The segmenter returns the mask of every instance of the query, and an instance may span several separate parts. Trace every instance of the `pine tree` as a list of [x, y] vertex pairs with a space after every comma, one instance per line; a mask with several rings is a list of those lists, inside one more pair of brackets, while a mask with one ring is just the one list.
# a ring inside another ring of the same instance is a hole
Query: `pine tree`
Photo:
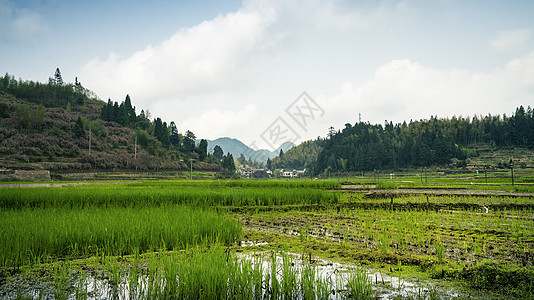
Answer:
[[124, 106], [129, 119], [129, 124], [131, 124], [135, 123], [136, 119], [135, 107], [132, 106], [130, 97], [127, 93], [124, 103]]
[[56, 68], [56, 70], [54, 76], [54, 80], [56, 85], [63, 85], [63, 81], [61, 73], [59, 68]]
[[196, 148], [198, 155], [199, 153], [199, 158], [200, 160], [204, 160], [207, 156], [207, 154], [208, 142], [204, 139], [202, 139]]
[[216, 157], [218, 161], [221, 161], [223, 159], [224, 153], [222, 148], [218, 145], [217, 144], [214, 148], [213, 156], [214, 155]]
[[171, 121], [170, 126], [169, 124], [170, 138], [170, 144], [176, 147], [180, 146], [181, 138], [178, 131], [178, 130], [174, 121]]
[[85, 137], [85, 130], [83, 122], [80, 116], [78, 118], [75, 123], [74, 130], [73, 129], [75, 137], [82, 138], [80, 137]]
[[189, 131], [186, 131], [185, 136], [183, 142], [183, 147], [185, 152], [187, 153], [194, 152], [195, 148], [195, 141], [196, 137], [193, 132]]
[[227, 154], [224, 158], [222, 164], [222, 168], [225, 172], [230, 174], [235, 172], [236, 169], [234, 159], [232, 155], [233, 154], [228, 153]]

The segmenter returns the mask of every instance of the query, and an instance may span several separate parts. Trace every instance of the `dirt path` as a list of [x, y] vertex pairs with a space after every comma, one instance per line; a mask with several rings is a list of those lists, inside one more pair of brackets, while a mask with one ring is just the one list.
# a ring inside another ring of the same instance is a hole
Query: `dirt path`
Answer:
[[528, 192], [514, 192], [499, 190], [481, 190], [459, 189], [399, 189], [377, 190], [372, 189], [367, 191], [363, 190], [346, 188], [337, 191], [346, 192], [365, 192], [374, 194], [378, 196], [383, 194], [392, 195], [423, 195], [446, 196], [465, 196], [469, 195], [474, 196], [489, 196], [512, 197], [534, 197], [534, 193]]
[[93, 185], [101, 185], [118, 184], [122, 184], [133, 183], [131, 182], [79, 182], [77, 183], [40, 183], [18, 184], [0, 184], [0, 188], [28, 188], [49, 187], [63, 187], [72, 186]]

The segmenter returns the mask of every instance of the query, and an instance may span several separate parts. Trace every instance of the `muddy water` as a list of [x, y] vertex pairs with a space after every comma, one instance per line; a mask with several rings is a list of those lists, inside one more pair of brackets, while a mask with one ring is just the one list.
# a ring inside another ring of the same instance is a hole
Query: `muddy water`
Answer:
[[[449, 287], [439, 287], [427, 282], [406, 280], [401, 277], [392, 276], [370, 269], [366, 269], [367, 275], [370, 282], [376, 299], [384, 299], [417, 298], [421, 295], [425, 299], [432, 293], [439, 295], [447, 295], [448, 298], [462, 298], [467, 296]], [[347, 299], [347, 294], [345, 286], [348, 273], [359, 267], [349, 264], [342, 264], [337, 262], [320, 259], [315, 259], [292, 253], [288, 253], [292, 259], [295, 269], [302, 269], [305, 265], [310, 264], [317, 267], [317, 276], [323, 279], [330, 279], [337, 283], [329, 299]], [[239, 254], [241, 258], [254, 261], [254, 259], [260, 257], [263, 264], [263, 270], [269, 270], [271, 266], [271, 252], [252, 253]], [[281, 256], [276, 256], [277, 264], [281, 266], [282, 262]], [[246, 245], [255, 245], [255, 242], [247, 242]]]
[[[138, 277], [136, 288], [131, 290], [128, 271], [121, 271], [120, 278], [116, 284], [109, 278], [113, 276], [100, 271], [94, 271], [81, 276], [73, 272], [62, 282], [47, 282], [43, 280], [25, 278], [21, 275], [11, 278], [0, 286], [0, 299], [18, 299], [22, 297], [30, 299], [51, 299], [55, 298], [76, 299], [76, 293], [83, 294], [85, 299], [131, 299], [136, 298], [141, 299], [146, 298], [149, 287], [149, 280], [147, 275]], [[425, 300], [432, 292], [441, 295], [447, 295], [447, 299], [467, 296], [449, 288], [439, 287], [420, 281], [411, 281], [367, 269], [367, 276], [372, 285], [374, 299], [391, 299], [424, 297]], [[348, 275], [357, 266], [301, 256], [293, 253], [286, 253], [291, 260], [293, 268], [298, 272], [306, 265], [310, 264], [317, 268], [316, 276], [324, 280], [332, 280], [332, 290], [329, 296], [331, 300], [347, 299], [348, 293], [345, 286]], [[254, 263], [261, 263], [264, 271], [264, 278], [268, 278], [268, 273], [271, 267], [272, 252], [264, 252], [256, 253], [246, 252], [236, 254], [239, 259], [248, 260]], [[277, 253], [276, 264], [280, 269], [283, 259], [281, 253]], [[253, 242], [243, 242], [243, 249], [257, 244]], [[55, 288], [58, 284], [63, 287], [63, 293], [57, 293]]]

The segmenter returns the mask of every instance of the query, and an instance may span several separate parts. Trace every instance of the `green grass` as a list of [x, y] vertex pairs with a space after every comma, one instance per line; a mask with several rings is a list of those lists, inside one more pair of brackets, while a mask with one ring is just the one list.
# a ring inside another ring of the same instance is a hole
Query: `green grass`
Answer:
[[[342, 289], [343, 296], [357, 298], [361, 295], [370, 295], [366, 272], [357, 270], [343, 278], [346, 285], [341, 288], [334, 282], [321, 278], [314, 264], [297, 265], [287, 254], [274, 254], [268, 259], [249, 260], [237, 257], [220, 245], [238, 243], [243, 235], [240, 223], [227, 215], [227, 211], [247, 211], [246, 216], [239, 212], [232, 216], [264, 230], [265, 234], [275, 232], [286, 243], [296, 243], [300, 253], [308, 253], [320, 242], [325, 244], [324, 251], [345, 259], [390, 262], [395, 269], [415, 261], [426, 276], [458, 278], [472, 273], [479, 277], [469, 285], [491, 290], [491, 283], [504, 280], [503, 289], [511, 282], [529, 283], [532, 267], [522, 268], [522, 260], [531, 265], [533, 251], [532, 218], [532, 197], [475, 196], [467, 195], [428, 196], [431, 209], [427, 210], [427, 195], [395, 197], [393, 207], [388, 199], [366, 199], [357, 193], [346, 194], [328, 191], [339, 187], [342, 181], [278, 180], [260, 180], [152, 181], [133, 183], [90, 185], [56, 188], [5, 188], [0, 191], [0, 265], [4, 274], [19, 267], [42, 266], [42, 262], [66, 262], [54, 268], [58, 298], [66, 298], [74, 296], [73, 286], [81, 298], [89, 293], [82, 282], [68, 282], [74, 258], [95, 256], [102, 261], [106, 281], [110, 286], [135, 297], [146, 299], [174, 298], [193, 299], [229, 298], [233, 299], [282, 298], [320, 299], [329, 297], [332, 290]], [[429, 179], [428, 184], [421, 184], [416, 173], [402, 179], [386, 180], [380, 179], [379, 188], [414, 188], [487, 189], [491, 186], [466, 184], [470, 175], [458, 174]], [[526, 185], [513, 186], [495, 182], [491, 189], [532, 189]], [[504, 269], [484, 267], [483, 259], [495, 259]], [[288, 249], [268, 240], [265, 251]], [[294, 237], [284, 233], [300, 229], [302, 236]], [[76, 278], [88, 278], [95, 275], [81, 272]], [[532, 296], [532, 282], [523, 292]], [[358, 178], [351, 178], [352, 183], [371, 182]], [[118, 258], [131, 254], [142, 259]], [[517, 279], [511, 278], [517, 270], [522, 270]], [[520, 293], [515, 285], [513, 295]], [[280, 210], [277, 206], [286, 206], [287, 210]], [[481, 206], [490, 208], [487, 214]], [[247, 228], [248, 239], [253, 240]]]
[[55, 208], [0, 212], [0, 266], [13, 267], [38, 262], [51, 258], [94, 255], [98, 253], [121, 255], [157, 249], [182, 249], [191, 245], [219, 242], [230, 244], [241, 240], [241, 226], [237, 221], [225, 218], [210, 210], [195, 209], [183, 206], [163, 206], [147, 208], [101, 208], [79, 209]]
[[247, 180], [241, 179], [243, 180], [206, 180], [188, 181], [178, 180], [168, 181], [146, 182], [132, 184], [133, 186], [168, 187], [205, 187], [209, 188], [218, 187], [239, 187], [243, 188], [247, 187], [249, 188], [253, 187], [258, 188], [284, 188], [289, 189], [306, 188], [329, 189], [333, 189], [341, 187], [340, 182], [329, 180], [315, 180], [293, 179], [282, 180], [263, 179]]
[[[108, 282], [102, 281], [103, 298], [111, 298], [113, 294], [134, 299], [283, 299], [328, 299], [332, 296], [352, 297], [352, 299], [372, 299], [373, 295], [372, 286], [366, 271], [359, 269], [345, 273], [336, 273], [323, 277], [318, 274], [317, 266], [307, 262], [301, 263], [286, 253], [272, 253], [271, 257], [239, 257], [218, 244], [208, 249], [195, 247], [182, 251], [175, 251], [167, 253], [151, 253], [122, 262], [112, 257], [104, 258], [102, 262], [103, 273]], [[55, 264], [54, 269], [56, 290], [53, 297], [66, 299], [76, 294], [88, 295], [86, 284], [88, 276], [79, 271], [77, 273], [78, 280], [69, 291], [69, 271], [65, 264]]]
[[19, 189], [13, 188], [2, 190], [0, 197], [0, 210], [16, 209], [55, 208], [63, 207], [72, 209], [77, 208], [100, 207], [108, 208], [117, 207], [151, 207], [165, 205], [180, 205], [185, 204], [195, 206], [259, 206], [336, 203], [338, 199], [338, 195], [330, 192], [311, 188], [290, 189], [268, 188], [257, 188], [193, 187], [171, 186], [159, 184], [152, 185], [144, 184], [125, 185], [99, 185], [53, 188], [43, 188]]

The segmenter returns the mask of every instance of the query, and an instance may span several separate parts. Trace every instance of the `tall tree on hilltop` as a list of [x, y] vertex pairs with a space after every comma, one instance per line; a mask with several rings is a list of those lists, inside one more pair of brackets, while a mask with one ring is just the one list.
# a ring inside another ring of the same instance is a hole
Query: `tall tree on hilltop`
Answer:
[[157, 117], [154, 121], [154, 136], [164, 145], [162, 146], [168, 147], [170, 143], [170, 137], [166, 122], [162, 122], [161, 118]]
[[185, 136], [183, 142], [183, 147], [185, 152], [189, 153], [194, 152], [195, 148], [195, 143], [196, 137], [193, 132], [189, 131], [186, 131]]
[[129, 122], [131, 124], [135, 123], [136, 119], [136, 116], [135, 107], [132, 106], [131, 100], [129, 95], [127, 94], [125, 99], [124, 104], [125, 109], [128, 116]]
[[126, 106], [124, 102], [120, 104], [119, 108], [118, 123], [124, 126], [128, 126], [130, 122], [130, 120]]
[[221, 161], [223, 159], [224, 153], [222, 148], [218, 145], [217, 144], [214, 148], [213, 156], [214, 155], [216, 157], [218, 161]]
[[204, 160], [207, 156], [207, 152], [208, 144], [206, 140], [204, 139], [202, 139], [196, 148], [196, 152], [199, 154], [199, 158], [200, 160]]
[[233, 154], [228, 153], [227, 154], [223, 159], [222, 165], [221, 166], [223, 170], [227, 173], [235, 173], [236, 169], [234, 159], [232, 155]]
[[119, 123], [120, 112], [120, 108], [118, 102], [114, 102], [112, 109], [112, 113], [111, 116], [112, 116], [110, 121], [116, 122]]
[[174, 121], [171, 121], [170, 126], [169, 124], [170, 138], [170, 144], [176, 147], [177, 147], [180, 145], [181, 141], [181, 137]]
[[56, 85], [63, 85], [64, 82], [63, 81], [61, 73], [59, 68], [56, 68], [56, 70], [54, 76], [54, 80]]

